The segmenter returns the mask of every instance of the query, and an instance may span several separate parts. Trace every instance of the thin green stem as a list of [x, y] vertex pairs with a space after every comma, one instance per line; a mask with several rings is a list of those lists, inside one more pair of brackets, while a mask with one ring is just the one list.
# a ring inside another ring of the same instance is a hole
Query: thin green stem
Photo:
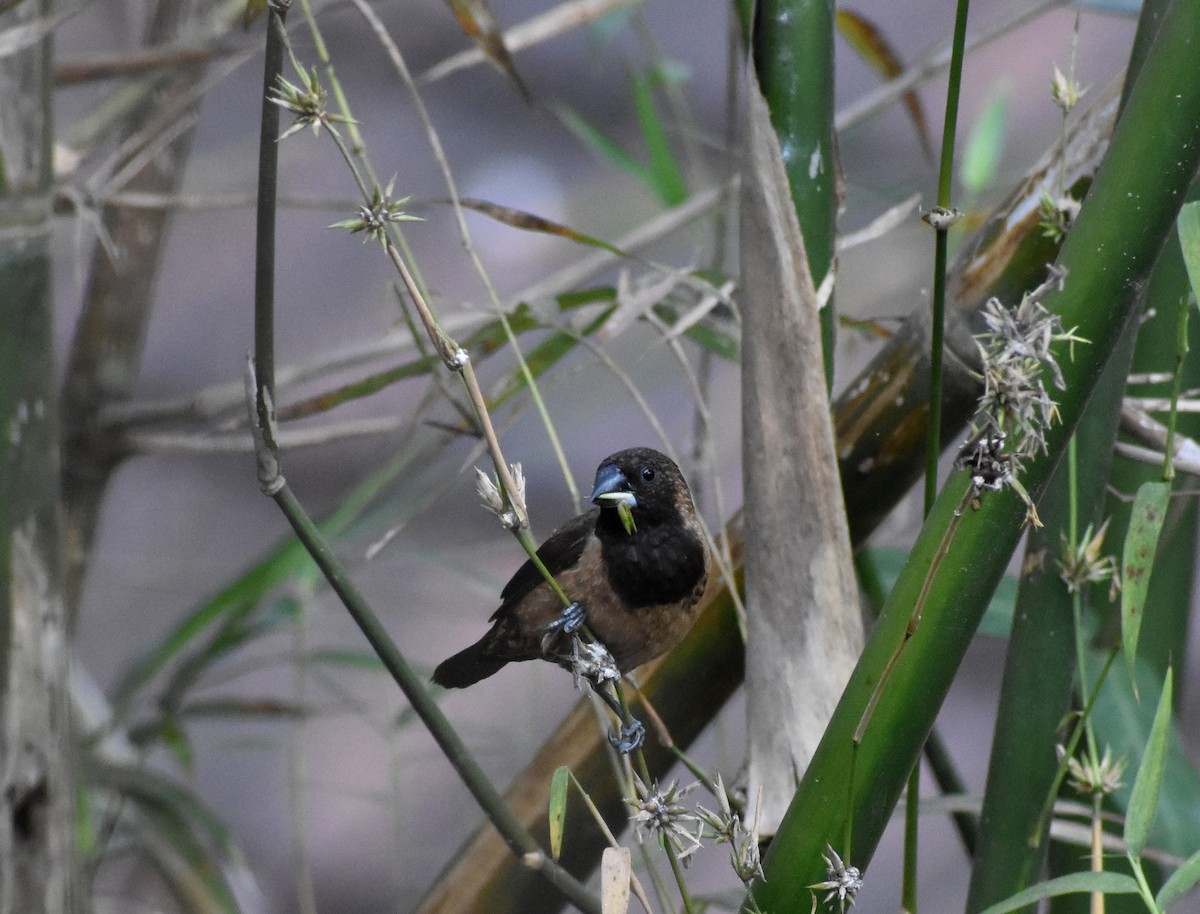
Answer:
[[274, 496], [275, 501], [339, 598], [442, 751], [513, 852], [563, 893], [572, 902], [591, 914], [600, 914], [599, 900], [544, 853], [488, 779], [429, 693], [420, 677], [414, 672], [369, 605], [353, 584], [347, 571], [334, 555], [321, 533], [285, 483]]
[[663, 843], [678, 887], [681, 895], [681, 900], [686, 914], [694, 914], [694, 906], [684, 876], [681, 862], [675, 849], [669, 842], [664, 841]]
[[[936, 500], [938, 488], [938, 461], [941, 450], [943, 367], [948, 247], [948, 232], [952, 221], [952, 188], [954, 153], [969, 0], [958, 0], [948, 81], [938, 184], [937, 206], [948, 217], [931, 223], [935, 229], [935, 247], [932, 309], [930, 335], [930, 379], [924, 496], [924, 514], [928, 514]], [[912, 914], [917, 913], [917, 858], [919, 843], [920, 763], [917, 759], [909, 776], [905, 809], [905, 825], [902, 903], [904, 910]]]
[[1063, 753], [1056, 771], [1054, 779], [1037, 822], [1028, 839], [1029, 846], [1033, 848], [1040, 846], [1043, 835], [1047, 834], [1047, 826], [1053, 811], [1053, 807], [1068, 768], [1067, 761], [1073, 757], [1081, 737], [1086, 729], [1085, 724], [1099, 695], [1100, 690], [1117, 655], [1117, 650], [1111, 650], [1084, 707], [1063, 749]]
[[1139, 894], [1151, 914], [1162, 914], [1155, 898], [1155, 894], [1146, 877], [1140, 858], [1129, 855], [1128, 859], [1133, 874], [1139, 888]]
[[[274, 498], [301, 542], [410, 703], [461, 778], [514, 853], [588, 914], [601, 914], [600, 901], [566, 871], [557, 865], [537, 844], [480, 768], [361, 594], [280, 473], [273, 433], [274, 366], [274, 246], [276, 210], [278, 107], [269, 100], [282, 68], [284, 41], [282, 14], [269, 10], [262, 121], [257, 218], [254, 345], [255, 361], [251, 369], [259, 476], [263, 491]], [[363, 188], [362, 183], [335, 131], [330, 130]]]
[[255, 372], [259, 387], [256, 393], [256, 412], [266, 441], [273, 445], [271, 396], [264, 396], [262, 392], [274, 393], [274, 311], [277, 186], [280, 107], [272, 102], [272, 93], [282, 72], [285, 41], [284, 22], [285, 12], [270, 7], [268, 11], [260, 132], [256, 222], [255, 269]]
[[938, 188], [938, 205], [949, 209], [951, 205], [952, 191], [953, 164], [962, 70], [966, 39], [966, 29], [970, 0], [958, 0], [957, 5], [946, 99], [946, 106], [941, 149]]
[[948, 253], [948, 231], [939, 227], [935, 232], [934, 278], [930, 335], [930, 383], [926, 448], [926, 460], [924, 494], [924, 513], [927, 513], [936, 499], [938, 488], [938, 462], [941, 450], [943, 367], [945, 320], [946, 276]]

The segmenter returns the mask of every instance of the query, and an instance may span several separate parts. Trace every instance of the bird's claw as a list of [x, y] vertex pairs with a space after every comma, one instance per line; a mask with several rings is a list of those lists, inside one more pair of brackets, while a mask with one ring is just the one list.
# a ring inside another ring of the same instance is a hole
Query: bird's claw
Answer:
[[545, 627], [550, 634], [560, 630], [564, 634], [570, 635], [580, 630], [586, 621], [586, 613], [582, 605], [577, 602], [573, 602], [562, 610], [560, 616]]
[[610, 743], [620, 754], [628, 754], [642, 747], [645, 740], [645, 727], [637, 718], [630, 718], [630, 722], [621, 729], [619, 735], [610, 733], [608, 737]]

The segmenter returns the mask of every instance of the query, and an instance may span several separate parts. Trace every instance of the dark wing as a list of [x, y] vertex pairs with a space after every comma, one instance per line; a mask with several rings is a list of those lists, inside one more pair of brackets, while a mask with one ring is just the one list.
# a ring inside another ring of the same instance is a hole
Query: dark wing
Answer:
[[[579, 560], [589, 539], [594, 533], [596, 521], [601, 509], [596, 508], [570, 520], [555, 531], [537, 550], [537, 554], [550, 573], [556, 576], [574, 566]], [[492, 621], [504, 614], [508, 607], [520, 600], [544, 580], [541, 573], [530, 560], [526, 560], [504, 587], [501, 594], [502, 604], [492, 616]]]

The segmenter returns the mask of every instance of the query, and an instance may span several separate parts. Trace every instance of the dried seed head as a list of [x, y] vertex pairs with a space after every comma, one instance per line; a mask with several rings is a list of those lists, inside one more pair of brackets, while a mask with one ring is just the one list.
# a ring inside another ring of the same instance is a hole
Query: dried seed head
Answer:
[[679, 801], [698, 786], [698, 781], [681, 790], [674, 781], [663, 791], [656, 781], [652, 788], [647, 787], [635, 773], [636, 799], [625, 800], [635, 810], [631, 817], [639, 841], [644, 842], [648, 834], [654, 835], [664, 849], [669, 845], [686, 867], [691, 857], [701, 846], [700, 836], [702, 827], [699, 817]]
[[863, 881], [860, 870], [856, 867], [844, 865], [840, 857], [828, 843], [827, 852], [823, 857], [827, 867], [827, 879], [823, 882], [810, 885], [810, 889], [828, 892], [823, 901], [832, 908], [835, 898], [840, 911], [845, 911], [847, 900], [852, 907], [858, 892], [862, 887]]
[[1055, 64], [1051, 88], [1051, 96], [1054, 102], [1064, 113], [1068, 113], [1076, 107], [1081, 99], [1089, 91], [1089, 87], [1081, 87], [1073, 76], [1069, 78], [1061, 72]]
[[976, 376], [985, 384], [973, 425], [973, 442], [960, 454], [959, 465], [971, 468], [976, 499], [982, 491], [1010, 487], [1029, 505], [1028, 520], [1039, 525], [1032, 503], [1018, 481], [1021, 460], [1046, 452], [1045, 432], [1058, 417], [1057, 405], [1045, 388], [1043, 377], [1048, 372], [1054, 385], [1063, 390], [1065, 383], [1053, 349], [1056, 344], [1084, 342], [1073, 330], [1063, 331], [1060, 318], [1041, 305], [1047, 295], [1062, 288], [1066, 272], [1051, 266], [1048, 280], [1025, 296], [1015, 309], [1007, 308], [994, 297], [985, 304], [982, 314], [987, 330], [975, 337], [982, 367]]
[[[585, 682], [598, 688], [608, 681], [618, 681], [621, 675], [612, 655], [602, 643], [586, 641], [575, 634], [572, 638], [572, 645], [569, 662], [576, 689], [582, 689]], [[548, 653], [559, 636], [557, 631], [546, 633], [543, 639], [542, 649]]]
[[[1072, 758], [1068, 760], [1069, 784], [1079, 793], [1093, 797], [1104, 797], [1118, 790], [1122, 785], [1121, 779], [1125, 765], [1124, 759], [1113, 761], [1111, 757], [1111, 749], [1106, 747], [1102, 758], [1098, 760], [1085, 756], [1082, 760]], [[1058, 749], [1060, 757], [1064, 750], [1061, 745]]]
[[407, 221], [420, 221], [420, 217], [407, 214], [403, 208], [410, 198], [406, 197], [391, 201], [392, 183], [385, 190], [375, 186], [370, 204], [359, 206], [358, 217], [331, 224], [330, 228], [347, 228], [353, 233], [364, 232], [364, 242], [371, 239], [377, 240], [382, 244], [387, 244], [387, 228], [389, 224]]
[[316, 136], [319, 132], [321, 127], [328, 124], [332, 119], [325, 109], [327, 94], [320, 83], [316, 67], [309, 72], [299, 71], [303, 86], [297, 86], [281, 75], [277, 77], [278, 85], [272, 88], [270, 101], [295, 115], [296, 121], [278, 137], [278, 142], [309, 126]]
[[1091, 584], [1110, 582], [1110, 601], [1115, 598], [1120, 589], [1119, 567], [1115, 556], [1100, 554], [1109, 522], [1107, 518], [1094, 535], [1090, 524], [1084, 533], [1080, 542], [1073, 550], [1064, 533], [1062, 540], [1062, 556], [1058, 561], [1062, 579], [1072, 594]]
[[[509, 499], [505, 498], [504, 494], [497, 480], [475, 467], [477, 491], [484, 507], [496, 515], [506, 529], [513, 530], [517, 529], [518, 519]], [[514, 463], [509, 466], [519, 500], [524, 504], [525, 492], [525, 480], [520, 463]]]

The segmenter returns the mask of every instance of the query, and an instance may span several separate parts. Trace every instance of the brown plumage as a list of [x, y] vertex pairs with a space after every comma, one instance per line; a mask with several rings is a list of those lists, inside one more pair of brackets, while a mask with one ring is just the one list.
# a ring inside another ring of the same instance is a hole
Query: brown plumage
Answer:
[[[652, 448], [633, 448], [611, 455], [598, 467], [592, 499], [599, 506], [561, 525], [538, 550], [538, 555], [568, 596], [583, 608], [589, 630], [606, 646], [624, 673], [668, 651], [689, 632], [708, 578], [709, 556], [688, 487], [675, 462]], [[478, 642], [444, 661], [434, 672], [433, 682], [447, 688], [462, 688], [486, 678], [510, 662], [540, 658], [561, 663], [570, 646], [567, 636], [551, 637], [544, 651], [544, 638], [562, 616], [563, 605], [530, 560], [525, 562], [502, 590], [500, 606], [491, 617], [492, 627]], [[618, 513], [617, 502], [629, 504], [636, 529], [627, 533]]]

